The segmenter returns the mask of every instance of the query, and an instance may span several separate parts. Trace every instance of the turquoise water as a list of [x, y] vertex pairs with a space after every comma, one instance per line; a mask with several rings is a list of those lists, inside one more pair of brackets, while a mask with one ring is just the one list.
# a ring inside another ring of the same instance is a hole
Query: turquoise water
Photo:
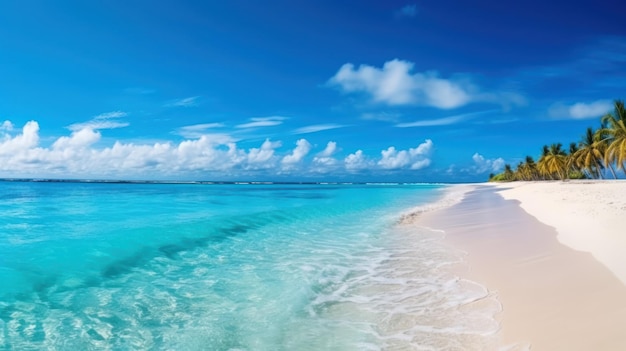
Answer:
[[396, 223], [402, 210], [435, 201], [442, 196], [443, 185], [406, 185], [162, 184], [129, 184], [0, 182], [0, 349], [15, 350], [165, 350], [379, 350], [482, 349], [491, 342], [497, 326], [492, 318], [495, 308], [484, 288], [454, 276], [443, 268], [459, 262], [461, 255], [441, 245], [441, 233]]

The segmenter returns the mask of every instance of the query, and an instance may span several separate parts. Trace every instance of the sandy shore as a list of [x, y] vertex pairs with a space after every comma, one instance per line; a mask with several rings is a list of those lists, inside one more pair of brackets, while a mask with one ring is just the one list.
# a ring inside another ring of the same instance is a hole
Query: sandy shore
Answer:
[[418, 218], [416, 224], [446, 231], [447, 244], [467, 252], [467, 271], [460, 274], [482, 284], [498, 295], [503, 311], [499, 316], [503, 349], [526, 349], [530, 345], [531, 350], [626, 350], [626, 279], [626, 243], [623, 217], [626, 213], [626, 182], [546, 182], [542, 183], [515, 183], [496, 185], [478, 185], [459, 203], [446, 209], [424, 213]]
[[540, 221], [555, 228], [558, 234], [557, 238], [562, 243], [576, 250], [589, 252], [610, 270], [626, 285], [626, 181], [620, 180], [605, 181], [534, 182], [518, 182], [497, 185], [504, 190], [499, 192], [505, 199], [514, 199], [520, 201], [520, 206], [527, 212]]

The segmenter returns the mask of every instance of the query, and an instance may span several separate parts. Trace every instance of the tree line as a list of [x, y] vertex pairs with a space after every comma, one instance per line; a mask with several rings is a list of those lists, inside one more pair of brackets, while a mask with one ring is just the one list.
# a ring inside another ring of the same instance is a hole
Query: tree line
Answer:
[[548, 180], [581, 179], [603, 179], [608, 173], [616, 179], [618, 170], [626, 171], [626, 111], [623, 100], [614, 100], [614, 110], [601, 117], [599, 128], [595, 130], [590, 126], [578, 143], [572, 142], [569, 146], [569, 150], [565, 149], [561, 143], [557, 143], [543, 146], [541, 155], [537, 162], [530, 156], [526, 156], [525, 161], [520, 161], [514, 170], [510, 164], [506, 164], [502, 173], [489, 175], [489, 181], [512, 181], [521, 180], [525, 181]]

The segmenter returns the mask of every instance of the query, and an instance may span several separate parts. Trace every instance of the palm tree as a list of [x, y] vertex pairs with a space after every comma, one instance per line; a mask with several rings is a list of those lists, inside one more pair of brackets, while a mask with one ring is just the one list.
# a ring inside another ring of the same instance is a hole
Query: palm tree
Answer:
[[601, 125], [599, 129], [594, 133], [594, 144], [603, 156], [602, 159], [603, 166], [611, 171], [614, 179], [618, 179], [616, 174], [612, 162], [606, 162], [606, 157], [607, 149], [610, 143], [611, 139], [607, 132], [608, 128], [605, 122], [601, 121]]
[[514, 179], [514, 174], [513, 172], [510, 164], [505, 164], [504, 173], [505, 180], [509, 180], [509, 181]]
[[518, 164], [514, 173], [514, 179], [517, 180], [527, 180], [527, 171], [524, 163], [520, 161]]
[[593, 178], [602, 178], [602, 171], [604, 167], [602, 163], [604, 159], [603, 144], [599, 142], [600, 133], [594, 132], [593, 127], [588, 127], [585, 134], [580, 141], [578, 145], [579, 149], [571, 155], [574, 163], [589, 176]]
[[566, 179], [568, 171], [568, 166], [566, 153], [562, 150], [562, 146], [561, 142], [556, 144], [551, 144], [550, 147], [544, 145], [542, 155], [538, 163], [538, 169], [543, 176], [547, 176], [551, 179]]
[[626, 170], [626, 109], [622, 100], [616, 100], [614, 103], [614, 111], [605, 115], [602, 119], [602, 122], [605, 127], [603, 128], [601, 133], [604, 137], [603, 141], [606, 141], [607, 145], [606, 151], [604, 157], [605, 164], [610, 164], [615, 163], [618, 169]]
[[576, 143], [575, 142], [571, 142], [569, 146], [569, 152], [566, 156], [567, 171], [570, 176], [573, 174], [578, 173], [582, 175], [582, 169], [577, 164], [574, 160], [574, 156], [573, 155], [578, 151], [578, 147]]
[[537, 168], [539, 173], [543, 178], [544, 180], [548, 178], [552, 179], [551, 175], [548, 169], [547, 162], [546, 164], [545, 159], [549, 154], [549, 147], [545, 144], [542, 148], [542, 154], [539, 159], [537, 164]]
[[539, 173], [537, 169], [537, 165], [534, 160], [531, 156], [526, 156], [524, 165], [525, 171], [526, 171], [528, 176], [528, 180], [537, 180], [539, 177]]

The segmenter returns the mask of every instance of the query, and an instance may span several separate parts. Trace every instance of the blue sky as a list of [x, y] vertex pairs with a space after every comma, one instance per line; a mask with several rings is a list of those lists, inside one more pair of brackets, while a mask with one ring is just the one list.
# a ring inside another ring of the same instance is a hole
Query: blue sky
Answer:
[[507, 163], [515, 164], [528, 154], [537, 158], [543, 144], [578, 141], [587, 126], [596, 127], [615, 99], [626, 98], [626, 27], [623, 23], [624, 8], [620, 1], [449, 1], [240, 1], [31, 1], [0, 1], [0, 177], [49, 177], [58, 178], [342, 181], [481, 181]]

